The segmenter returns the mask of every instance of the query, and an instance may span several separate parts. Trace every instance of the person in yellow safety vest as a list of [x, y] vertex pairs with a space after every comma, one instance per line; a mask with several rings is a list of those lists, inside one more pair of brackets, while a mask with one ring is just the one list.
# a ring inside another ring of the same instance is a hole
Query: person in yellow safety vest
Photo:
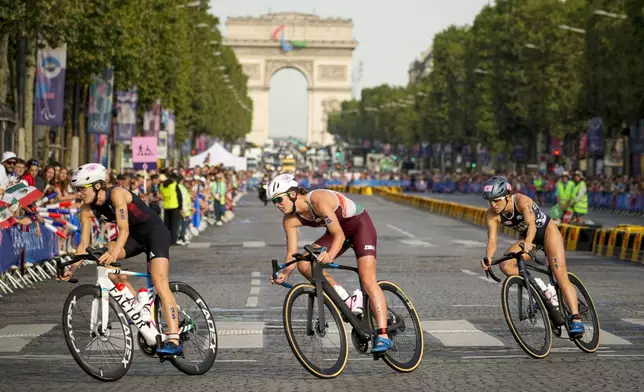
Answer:
[[171, 245], [175, 245], [177, 241], [181, 219], [180, 208], [183, 203], [182, 196], [177, 184], [178, 174], [173, 173], [168, 176], [170, 177], [160, 186], [160, 192], [163, 199], [164, 215], [164, 222], [171, 235]]
[[537, 204], [542, 205], [546, 204], [545, 203], [544, 197], [545, 193], [545, 182], [542, 177], [540, 173], [537, 173], [534, 178], [533, 180], [533, 184], [535, 188], [537, 199]]
[[180, 176], [178, 186], [180, 192], [182, 197], [181, 214], [182, 218], [180, 226], [179, 237], [177, 241], [177, 245], [185, 245], [190, 244], [190, 240], [186, 237], [186, 233], [191, 221], [191, 219], [193, 212], [192, 201], [190, 193], [184, 184], [186, 180], [187, 181], [191, 181], [191, 178], [185, 178], [184, 182], [184, 177]]
[[563, 214], [569, 209], [569, 203], [572, 193], [574, 186], [573, 182], [569, 181], [570, 177], [569, 173], [566, 171], [564, 171], [561, 176], [560, 180], [557, 181], [556, 186], [556, 193], [557, 203], [560, 207]]
[[584, 180], [583, 173], [578, 170], [574, 172], [573, 180], [575, 184], [571, 194], [570, 203], [573, 208], [573, 218], [577, 224], [583, 224], [584, 220], [584, 216], [588, 214], [588, 197], [587, 186]]

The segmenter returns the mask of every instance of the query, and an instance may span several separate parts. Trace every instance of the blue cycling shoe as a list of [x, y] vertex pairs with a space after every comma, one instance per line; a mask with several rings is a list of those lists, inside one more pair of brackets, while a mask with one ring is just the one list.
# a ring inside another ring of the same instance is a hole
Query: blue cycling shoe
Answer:
[[178, 345], [173, 342], [167, 341], [161, 347], [157, 349], [157, 354], [164, 357], [167, 356], [181, 356], [183, 353], [183, 348], [181, 344]]
[[569, 323], [569, 333], [571, 338], [580, 338], [583, 334], [585, 332], [585, 328], [583, 323], [582, 323], [580, 319], [572, 319]]
[[374, 346], [371, 351], [371, 353], [376, 354], [383, 353], [392, 348], [393, 344], [392, 340], [387, 338], [379, 337], [377, 337]]

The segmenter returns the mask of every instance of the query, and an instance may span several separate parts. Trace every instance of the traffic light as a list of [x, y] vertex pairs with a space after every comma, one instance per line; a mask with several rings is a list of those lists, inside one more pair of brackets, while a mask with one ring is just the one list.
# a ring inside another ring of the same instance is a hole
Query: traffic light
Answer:
[[471, 165], [472, 168], [476, 168], [477, 164], [474, 162], [472, 162]]
[[553, 153], [555, 157], [559, 157], [561, 152], [560, 149], [555, 149], [553, 152]]

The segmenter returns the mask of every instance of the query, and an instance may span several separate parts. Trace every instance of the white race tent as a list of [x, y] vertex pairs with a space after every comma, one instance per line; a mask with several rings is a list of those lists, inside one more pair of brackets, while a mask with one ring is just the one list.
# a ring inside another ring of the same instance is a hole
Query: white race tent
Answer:
[[245, 157], [239, 157], [234, 155], [227, 150], [219, 143], [215, 143], [207, 150], [189, 158], [189, 167], [194, 168], [199, 166], [223, 164], [224, 167], [233, 167], [237, 170], [247, 170], [247, 163]]

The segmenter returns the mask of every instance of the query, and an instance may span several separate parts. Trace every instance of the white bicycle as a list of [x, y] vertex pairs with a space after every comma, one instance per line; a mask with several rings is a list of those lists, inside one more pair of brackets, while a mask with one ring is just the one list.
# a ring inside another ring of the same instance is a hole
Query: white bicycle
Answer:
[[[65, 301], [63, 312], [63, 326], [66, 343], [72, 355], [81, 368], [89, 375], [101, 381], [115, 381], [124, 376], [131, 365], [133, 357], [133, 326], [138, 330], [137, 341], [142, 352], [149, 356], [156, 357], [156, 350], [168, 337], [163, 331], [167, 329], [167, 324], [162, 320], [161, 299], [155, 292], [150, 278], [148, 261], [148, 273], [126, 271], [121, 269], [119, 263], [112, 263], [110, 267], [97, 266], [97, 283], [80, 285], [72, 290]], [[168, 360], [179, 370], [190, 375], [200, 375], [206, 373], [213, 365], [216, 359], [218, 344], [217, 333], [214, 320], [209, 308], [201, 296], [187, 284], [180, 282], [170, 282], [170, 287], [176, 298], [179, 311], [179, 331], [180, 341], [184, 346], [184, 354], [179, 357], [160, 357], [161, 362]], [[147, 282], [152, 320], [146, 322], [134, 306], [133, 301], [117, 289], [107, 274], [116, 274], [148, 278]], [[58, 276], [63, 276], [66, 268], [70, 265], [83, 260], [96, 262], [108, 249], [104, 248], [87, 248], [88, 254], [77, 256], [62, 256], [54, 259]], [[70, 279], [70, 283], [77, 283], [77, 279]], [[188, 300], [181, 302], [182, 296]], [[187, 353], [193, 354], [186, 358]]]

